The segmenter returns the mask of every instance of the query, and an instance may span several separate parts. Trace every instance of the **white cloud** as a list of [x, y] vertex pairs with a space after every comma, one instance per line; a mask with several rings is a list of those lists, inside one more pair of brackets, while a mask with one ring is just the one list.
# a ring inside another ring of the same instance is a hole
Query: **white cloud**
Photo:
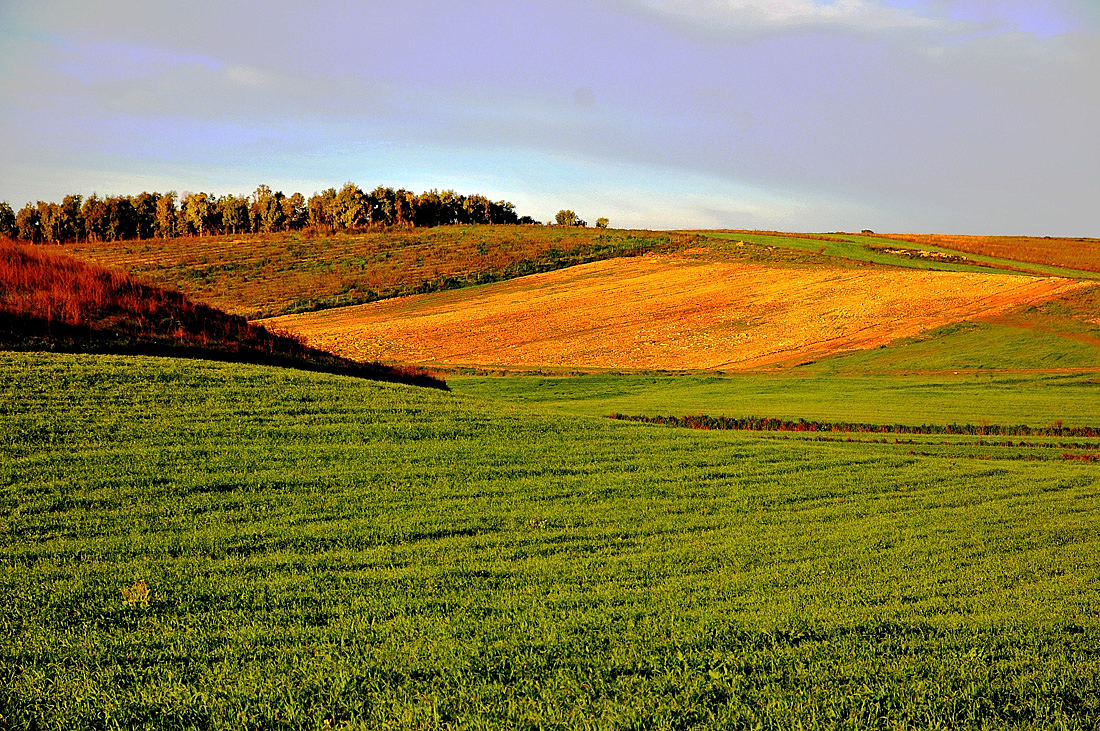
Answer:
[[711, 34], [742, 35], [821, 28], [868, 32], [878, 32], [894, 30], [919, 31], [935, 30], [954, 21], [920, 15], [911, 8], [899, 8], [871, 0], [837, 0], [823, 3], [812, 0], [629, 0], [631, 4], [674, 21], [688, 24]]
[[660, 19], [693, 35], [729, 41], [750, 39], [761, 36], [812, 30], [877, 35], [907, 35], [935, 45], [951, 44], [1000, 35], [1024, 36], [1040, 41], [1081, 29], [1085, 20], [1074, 4], [1061, 0], [907, 0], [699, 0], [620, 0], [619, 5]]
[[231, 82], [241, 86], [259, 89], [266, 89], [275, 85], [274, 79], [270, 73], [260, 68], [253, 66], [239, 64], [230, 66], [226, 70], [226, 78]]

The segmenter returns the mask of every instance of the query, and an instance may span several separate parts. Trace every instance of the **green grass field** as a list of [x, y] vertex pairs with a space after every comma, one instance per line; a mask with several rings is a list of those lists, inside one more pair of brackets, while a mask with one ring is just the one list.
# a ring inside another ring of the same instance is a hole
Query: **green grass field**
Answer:
[[[17, 729], [130, 728], [851, 728], [1097, 728], [1100, 714], [1100, 463], [1064, 459], [1067, 449], [1096, 454], [1100, 442], [1067, 446], [1041, 438], [1011, 447], [929, 437], [902, 444], [668, 429], [555, 412], [550, 403], [526, 404], [455, 394], [263, 367], [163, 359], [0, 353], [0, 727]], [[1007, 392], [1055, 394], [1032, 408], [1039, 419], [1095, 393], [1096, 383], [1080, 380], [1063, 385], [998, 383]], [[888, 420], [889, 399], [855, 395], [865, 420]], [[915, 415], [940, 409], [930, 391], [912, 390], [905, 399]]]
[[1030, 374], [1025, 375], [963, 374], [896, 376], [858, 376], [749, 374], [722, 376], [699, 374], [677, 375], [619, 375], [549, 376], [528, 375], [504, 377], [450, 376], [447, 384], [457, 393], [532, 405], [560, 413], [599, 416], [615, 413], [652, 416], [704, 414], [916, 425], [983, 424], [1046, 426], [1061, 422], [1068, 426], [1100, 426], [1100, 372], [1058, 375]]
[[[989, 322], [957, 323], [877, 349], [859, 351], [776, 372], [551, 375], [533, 374], [493, 377], [455, 374], [448, 377], [449, 386], [459, 393], [537, 406], [562, 413], [604, 416], [614, 413], [649, 416], [702, 414], [918, 425], [970, 424], [1100, 426], [1100, 328], [1081, 320], [1061, 303], [1049, 303], [1017, 317], [1035, 327]], [[1091, 305], [1097, 295], [1090, 290], [1081, 297], [1065, 301], [1070, 305]]]
[[[260, 366], [144, 357], [0, 352], [0, 729], [759, 729], [1095, 729], [1100, 721], [1100, 438], [700, 431], [609, 420], [607, 414], [748, 416], [878, 424], [1100, 426], [1100, 292], [1092, 288], [980, 322], [958, 323], [883, 347], [768, 372], [448, 376], [452, 393]], [[932, 247], [870, 236], [784, 236], [741, 232], [659, 235], [544, 229], [454, 228], [357, 236], [208, 239], [88, 247], [85, 252], [248, 313], [329, 306], [419, 287], [444, 288], [649, 249], [788, 267], [885, 265], [1051, 274], [1053, 267], [968, 255], [974, 265], [888, 255], [869, 246]]]

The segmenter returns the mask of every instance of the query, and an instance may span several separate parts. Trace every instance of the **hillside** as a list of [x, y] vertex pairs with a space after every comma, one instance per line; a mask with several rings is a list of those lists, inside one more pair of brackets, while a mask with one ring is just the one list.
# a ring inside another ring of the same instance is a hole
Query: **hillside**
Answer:
[[1067, 279], [1029, 277], [998, 273], [941, 272], [879, 267], [837, 269], [825, 267], [782, 268], [677, 255], [649, 255], [599, 262], [474, 289], [409, 297], [361, 306], [278, 318], [264, 322], [301, 335], [311, 345], [349, 357], [449, 366], [580, 369], [737, 370], [798, 364], [839, 353], [870, 349], [960, 320], [996, 316], [1093, 286]]
[[81, 243], [66, 246], [66, 250], [87, 261], [124, 270], [160, 286], [178, 289], [190, 298], [251, 319], [362, 303], [413, 293], [437, 291], [502, 280], [609, 258], [678, 249], [703, 240], [697, 234], [535, 226], [445, 226], [427, 229], [397, 229], [363, 233], [312, 234], [308, 232]]
[[[1023, 368], [1092, 365], [1100, 336], [1084, 288], [1074, 289], [1070, 280], [1097, 280], [1100, 260], [1095, 240], [738, 231], [654, 232], [535, 226], [448, 226], [427, 229], [315, 235], [307, 232], [79, 244], [66, 248], [86, 260], [104, 263], [183, 291], [192, 299], [250, 317], [327, 311], [273, 322], [309, 338], [311, 344], [349, 357], [494, 368], [736, 369], [792, 365], [889, 344], [889, 358], [864, 362], [869, 371], [937, 370], [932, 352], [939, 352], [945, 369], [959, 367], [959, 349], [913, 343], [951, 323], [982, 321], [983, 333], [956, 344], [983, 354], [977, 366]], [[682, 263], [642, 278], [626, 274], [647, 253], [675, 257]], [[538, 300], [528, 281], [560, 282], [552, 311], [536, 312]], [[990, 281], [1023, 288], [996, 302], [985, 302]], [[572, 295], [573, 267], [591, 263], [603, 283], [586, 276]], [[435, 299], [394, 300], [395, 296], [435, 292]], [[373, 308], [341, 309], [380, 300], [390, 302]], [[527, 280], [523, 276], [553, 272], [549, 279]], [[636, 281], [615, 285], [616, 272]], [[467, 288], [508, 281], [494, 289]], [[454, 305], [453, 314], [431, 313]], [[997, 355], [1003, 343], [1012, 357]], [[523, 299], [536, 297], [525, 311]]]
[[211, 359], [273, 364], [340, 373], [375, 379], [445, 387], [441, 381], [414, 370], [357, 362], [305, 346], [299, 337], [277, 333], [207, 305], [195, 303], [181, 293], [141, 283], [129, 275], [87, 263], [51, 247], [0, 242], [0, 349], [180, 355]]

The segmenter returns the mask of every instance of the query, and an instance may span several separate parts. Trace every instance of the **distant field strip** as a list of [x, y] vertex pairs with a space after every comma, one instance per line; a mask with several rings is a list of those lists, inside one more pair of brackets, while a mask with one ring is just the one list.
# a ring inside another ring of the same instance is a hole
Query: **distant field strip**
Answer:
[[310, 345], [356, 359], [465, 366], [554, 367], [609, 369], [742, 369], [796, 363], [837, 352], [871, 348], [951, 322], [995, 314], [1053, 297], [1085, 285], [1066, 279], [903, 269], [775, 269], [752, 264], [694, 261], [672, 255], [604, 261], [477, 288], [410, 297], [358, 306], [271, 319], [263, 323], [304, 336]]
[[937, 246], [968, 253], [1100, 273], [1100, 239], [1059, 239], [1031, 237], [965, 236], [935, 235], [894, 234], [886, 237], [931, 246]]

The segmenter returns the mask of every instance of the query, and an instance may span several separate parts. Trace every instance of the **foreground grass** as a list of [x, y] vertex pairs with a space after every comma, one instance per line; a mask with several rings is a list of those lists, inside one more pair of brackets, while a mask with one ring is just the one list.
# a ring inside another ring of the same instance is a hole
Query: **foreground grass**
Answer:
[[1100, 372], [1057, 374], [1010, 374], [952, 373], [929, 375], [838, 376], [811, 372], [805, 374], [681, 375], [660, 374], [557, 376], [531, 375], [498, 377], [448, 375], [447, 383], [456, 393], [526, 404], [562, 413], [595, 416], [617, 413], [653, 416], [697, 414], [762, 417], [917, 425], [926, 424], [991, 424], [1045, 426], [1061, 423], [1070, 426], [1100, 426]]
[[1100, 467], [1062, 459], [1057, 445], [1004, 449], [929, 439], [924, 446], [778, 439], [735, 433], [703, 433], [558, 415], [469, 397], [263, 367], [108, 357], [5, 354], [0, 359], [0, 722], [3, 728], [794, 728], [1095, 728], [1100, 716]]

